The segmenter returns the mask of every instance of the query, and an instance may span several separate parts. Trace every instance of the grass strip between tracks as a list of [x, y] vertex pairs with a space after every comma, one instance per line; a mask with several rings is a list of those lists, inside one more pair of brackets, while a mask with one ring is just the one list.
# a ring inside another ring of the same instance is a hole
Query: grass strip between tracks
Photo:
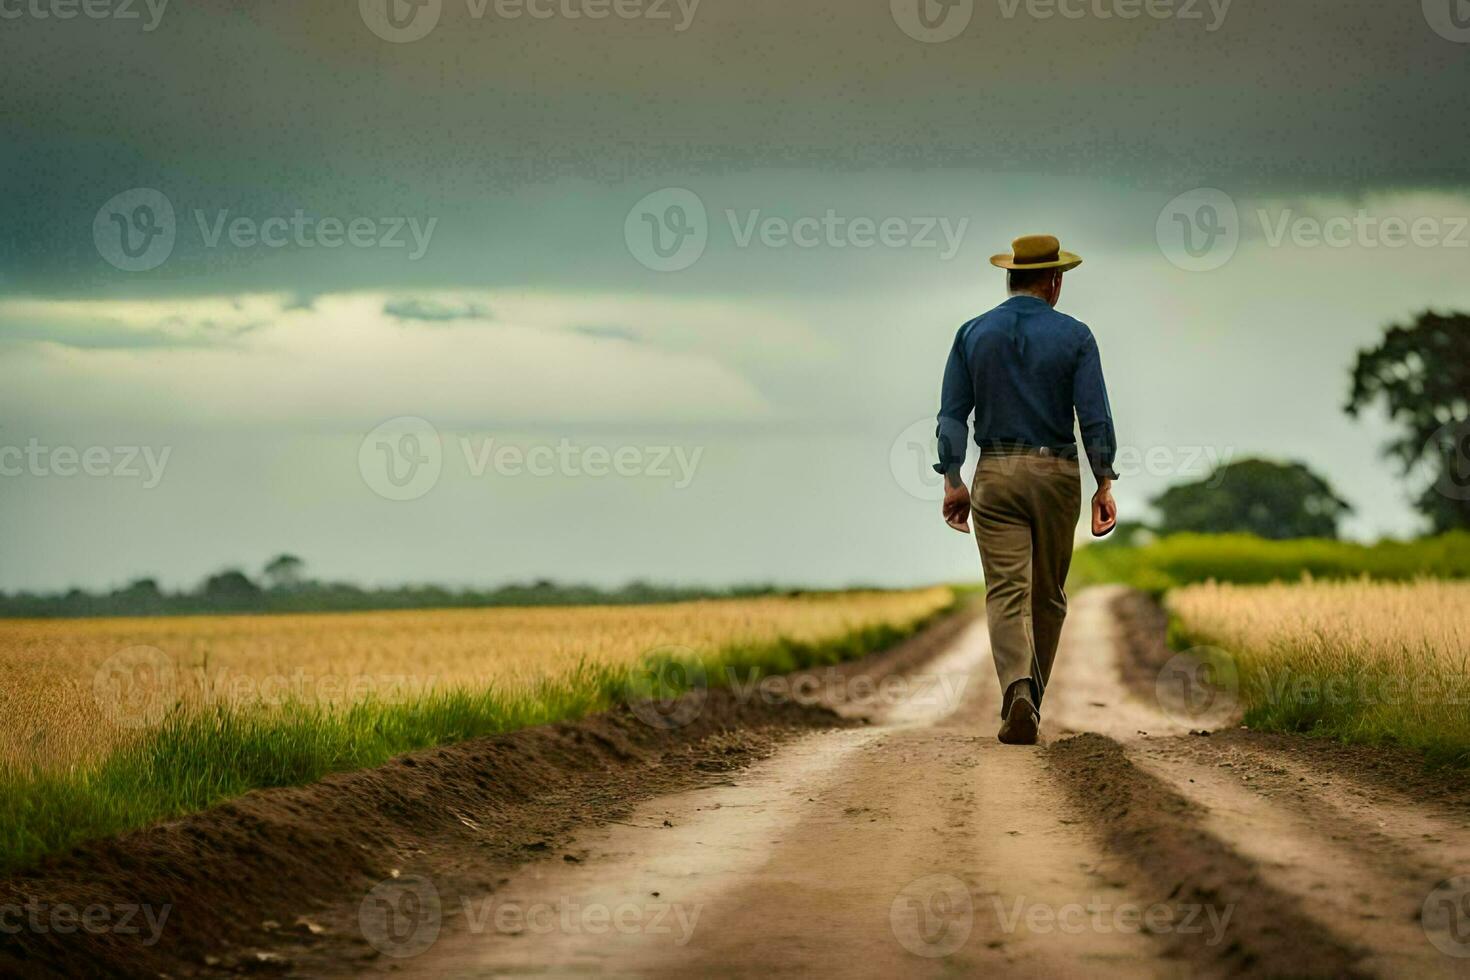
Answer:
[[777, 641], [725, 647], [705, 656], [652, 655], [630, 669], [583, 662], [569, 673], [514, 692], [450, 687], [391, 704], [369, 698], [341, 709], [297, 702], [269, 707], [214, 706], [203, 710], [171, 712], [162, 722], [99, 761], [60, 772], [0, 770], [0, 874], [19, 870], [80, 844], [205, 809], [255, 789], [303, 785], [330, 774], [377, 766], [403, 753], [554, 722], [576, 720], [622, 703], [652, 700], [666, 704], [696, 688], [721, 686], [854, 659], [892, 646], [957, 608], [958, 592], [949, 605], [909, 625], [873, 625], [821, 642]]

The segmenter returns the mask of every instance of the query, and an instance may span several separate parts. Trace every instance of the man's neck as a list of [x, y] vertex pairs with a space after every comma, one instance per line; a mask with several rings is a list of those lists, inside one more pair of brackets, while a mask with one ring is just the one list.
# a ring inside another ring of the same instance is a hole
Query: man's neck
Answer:
[[1008, 298], [1027, 297], [1037, 299], [1043, 302], [1048, 302], [1045, 296], [1029, 291], [1017, 291], [1010, 292]]

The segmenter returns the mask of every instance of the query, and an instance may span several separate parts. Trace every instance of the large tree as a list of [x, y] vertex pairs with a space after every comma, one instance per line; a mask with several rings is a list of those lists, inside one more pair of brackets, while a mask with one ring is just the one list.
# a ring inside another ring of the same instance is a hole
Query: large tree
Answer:
[[1355, 417], [1365, 407], [1381, 400], [1391, 421], [1398, 425], [1402, 433], [1383, 447], [1384, 456], [1397, 460], [1406, 476], [1415, 476], [1426, 485], [1414, 503], [1428, 519], [1435, 532], [1470, 527], [1470, 400], [1470, 315], [1463, 313], [1440, 314], [1426, 310], [1407, 326], [1391, 325], [1379, 346], [1359, 351], [1353, 374], [1352, 389], [1346, 411]]
[[1325, 481], [1299, 462], [1281, 463], [1258, 459], [1246, 459], [1221, 467], [1204, 480], [1172, 487], [1151, 501], [1160, 514], [1158, 529], [1163, 535], [1181, 532], [1219, 533], [1244, 532], [1271, 539], [1310, 537], [1337, 538], [1339, 519], [1352, 509]]

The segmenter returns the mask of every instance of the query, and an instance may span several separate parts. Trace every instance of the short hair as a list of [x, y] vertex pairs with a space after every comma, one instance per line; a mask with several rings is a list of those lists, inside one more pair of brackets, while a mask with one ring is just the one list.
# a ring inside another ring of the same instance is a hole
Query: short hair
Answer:
[[1042, 269], [1008, 269], [1007, 280], [1008, 291], [1019, 292], [1031, 291], [1039, 287], [1048, 280], [1058, 270], [1054, 267]]

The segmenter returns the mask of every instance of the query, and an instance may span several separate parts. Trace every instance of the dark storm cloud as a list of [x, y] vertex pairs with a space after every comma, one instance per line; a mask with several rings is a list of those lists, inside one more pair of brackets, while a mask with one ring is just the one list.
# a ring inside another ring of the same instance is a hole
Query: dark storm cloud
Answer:
[[280, 308], [284, 312], [303, 310], [308, 311], [315, 309], [316, 296], [306, 292], [298, 292], [283, 301]]
[[442, 323], [463, 320], [488, 320], [492, 318], [489, 310], [481, 304], [471, 301], [450, 302], [441, 300], [417, 298], [391, 299], [384, 306], [384, 313], [400, 321], [423, 321], [433, 323]]
[[632, 342], [638, 342], [640, 338], [635, 332], [625, 327], [595, 325], [593, 326], [579, 326], [572, 328], [574, 333], [598, 339], [611, 339]]
[[[545, 219], [525, 198], [560, 180], [614, 191], [640, 179], [803, 170], [889, 172], [910, 183], [937, 169], [1104, 179], [1135, 188], [1222, 183], [1243, 191], [1300, 193], [1470, 186], [1470, 46], [1437, 34], [1419, 3], [1233, 0], [977, 0], [963, 30], [943, 43], [922, 43], [903, 32], [887, 0], [798, 4], [775, 0], [666, 5], [673, 18], [503, 17], [500, 5], [446, 0], [433, 31], [411, 43], [388, 43], [369, 30], [356, 3], [214, 2], [168, 5], [153, 29], [111, 19], [12, 18], [0, 38], [0, 77], [5, 94], [0, 290], [148, 294], [269, 286], [466, 285], [515, 281]], [[349, 219], [445, 219], [430, 262], [404, 264], [401, 253], [274, 254], [204, 248], [193, 215], [226, 212], [260, 222], [302, 210]], [[179, 241], [167, 266], [131, 279], [98, 262], [89, 229], [102, 202], [132, 186], [162, 189], [178, 211]], [[558, 215], [558, 233], [577, 235], [577, 215]], [[462, 230], [459, 256], [449, 256], [456, 222]]]

